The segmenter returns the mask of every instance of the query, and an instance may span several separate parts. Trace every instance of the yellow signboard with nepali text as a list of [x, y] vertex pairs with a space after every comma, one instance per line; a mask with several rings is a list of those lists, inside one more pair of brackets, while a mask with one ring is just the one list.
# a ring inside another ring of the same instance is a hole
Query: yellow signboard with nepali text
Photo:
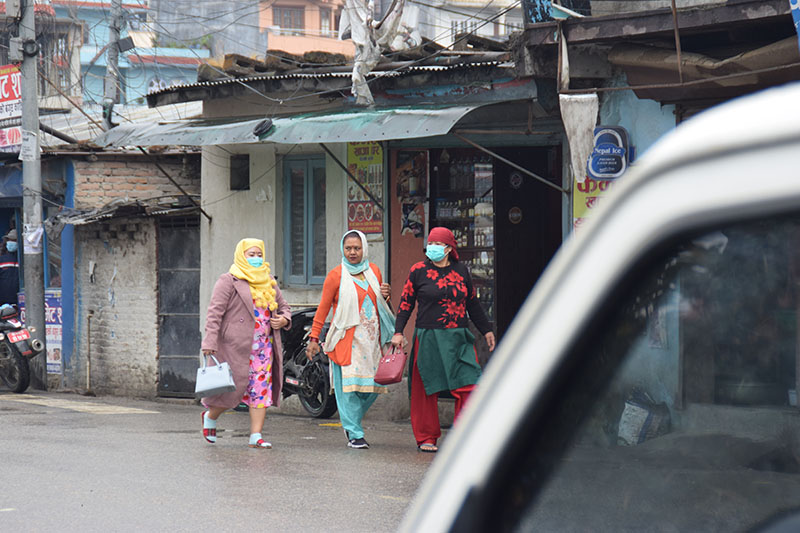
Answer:
[[584, 221], [592, 216], [592, 210], [596, 208], [613, 185], [615, 180], [600, 180], [587, 177], [583, 183], [574, 180], [573, 187], [573, 229], [576, 230], [582, 225]]

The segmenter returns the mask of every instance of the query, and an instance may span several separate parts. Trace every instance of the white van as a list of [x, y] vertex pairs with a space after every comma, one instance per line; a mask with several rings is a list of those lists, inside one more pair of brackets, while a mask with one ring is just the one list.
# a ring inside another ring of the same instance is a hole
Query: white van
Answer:
[[800, 508], [800, 416], [796, 396], [800, 385], [800, 84], [792, 84], [733, 101], [689, 120], [656, 144], [620, 182], [598, 216], [565, 243], [523, 306], [490, 363], [467, 408], [446, 439], [401, 526], [401, 531], [732, 531], [799, 526], [793, 510]]

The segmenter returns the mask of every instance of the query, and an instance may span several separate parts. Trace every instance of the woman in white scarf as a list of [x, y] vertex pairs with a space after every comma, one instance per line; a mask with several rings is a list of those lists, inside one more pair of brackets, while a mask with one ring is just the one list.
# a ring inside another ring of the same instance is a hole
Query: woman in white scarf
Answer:
[[341, 243], [342, 263], [329, 272], [324, 282], [322, 298], [315, 315], [306, 354], [310, 360], [320, 351], [319, 336], [326, 318], [333, 307], [334, 313], [323, 348], [330, 359], [337, 405], [349, 447], [363, 449], [368, 448], [361, 422], [362, 418], [379, 394], [386, 392], [386, 387], [374, 383], [374, 374], [381, 356], [381, 348], [390, 342], [394, 328], [394, 315], [386, 302], [390, 297], [390, 285], [382, 282], [381, 272], [376, 265], [369, 262], [367, 240], [361, 231], [349, 231], [343, 237]]

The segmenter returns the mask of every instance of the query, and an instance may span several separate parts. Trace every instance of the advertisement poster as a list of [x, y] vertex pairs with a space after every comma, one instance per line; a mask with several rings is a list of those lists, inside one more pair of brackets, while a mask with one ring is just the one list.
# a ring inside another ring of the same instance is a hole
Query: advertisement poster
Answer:
[[586, 220], [592, 216], [592, 210], [596, 208], [613, 185], [614, 180], [598, 180], [587, 177], [583, 183], [573, 180], [573, 229], [577, 230]]
[[[379, 142], [364, 142], [362, 143], [348, 143], [347, 168], [379, 203], [383, 205], [384, 174], [383, 157], [383, 150]], [[365, 234], [383, 234], [383, 212], [353, 180], [348, 178], [347, 197], [348, 229], [361, 231]]]
[[17, 66], [13, 65], [0, 66], [0, 152], [8, 152], [15, 153], [19, 152], [22, 141], [22, 132], [19, 122], [22, 115], [21, 80], [20, 72]]
[[417, 237], [424, 237], [427, 233], [427, 215], [426, 211], [427, 205], [426, 201], [428, 188], [428, 152], [424, 150], [416, 150], [412, 151], [398, 151], [396, 161], [397, 195], [401, 208], [401, 234]]
[[[54, 374], [62, 374], [62, 338], [63, 327], [62, 316], [63, 312], [62, 303], [62, 295], [60, 289], [45, 289], [45, 315], [46, 335], [47, 357], [47, 373]], [[18, 297], [19, 305], [20, 317], [23, 323], [25, 323], [25, 300], [24, 293], [19, 293]]]
[[0, 127], [0, 152], [13, 153], [19, 153], [22, 142], [22, 131], [20, 126], [14, 126], [5, 128]]

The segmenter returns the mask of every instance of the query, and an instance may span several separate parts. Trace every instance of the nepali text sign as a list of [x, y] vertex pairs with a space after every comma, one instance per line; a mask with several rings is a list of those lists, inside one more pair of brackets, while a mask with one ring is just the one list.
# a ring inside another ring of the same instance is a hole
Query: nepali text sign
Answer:
[[22, 130], [20, 126], [14, 126], [12, 127], [4, 128], [0, 127], [0, 152], [11, 153], [17, 153], [20, 151], [20, 147], [22, 143]]
[[[61, 289], [45, 289], [45, 312], [46, 344], [47, 352], [46, 356], [47, 366], [47, 373], [56, 374], [62, 374], [62, 358], [63, 318], [62, 296]], [[18, 294], [20, 317], [23, 323], [25, 322], [25, 294], [22, 292]], [[39, 337], [38, 331], [34, 336]]]
[[574, 179], [573, 188], [573, 228], [578, 229], [586, 220], [592, 216], [592, 210], [596, 208], [615, 182], [614, 180], [598, 180], [588, 177], [581, 183]]
[[0, 120], [13, 119], [19, 119], [22, 115], [21, 75], [18, 67], [14, 65], [5, 65], [0, 67]]
[[[348, 143], [347, 167], [350, 172], [378, 203], [383, 204], [384, 174], [383, 151], [379, 142], [362, 142], [360, 143]], [[348, 177], [347, 194], [348, 230], [359, 230], [366, 234], [383, 234], [383, 212], [362, 189]]]

